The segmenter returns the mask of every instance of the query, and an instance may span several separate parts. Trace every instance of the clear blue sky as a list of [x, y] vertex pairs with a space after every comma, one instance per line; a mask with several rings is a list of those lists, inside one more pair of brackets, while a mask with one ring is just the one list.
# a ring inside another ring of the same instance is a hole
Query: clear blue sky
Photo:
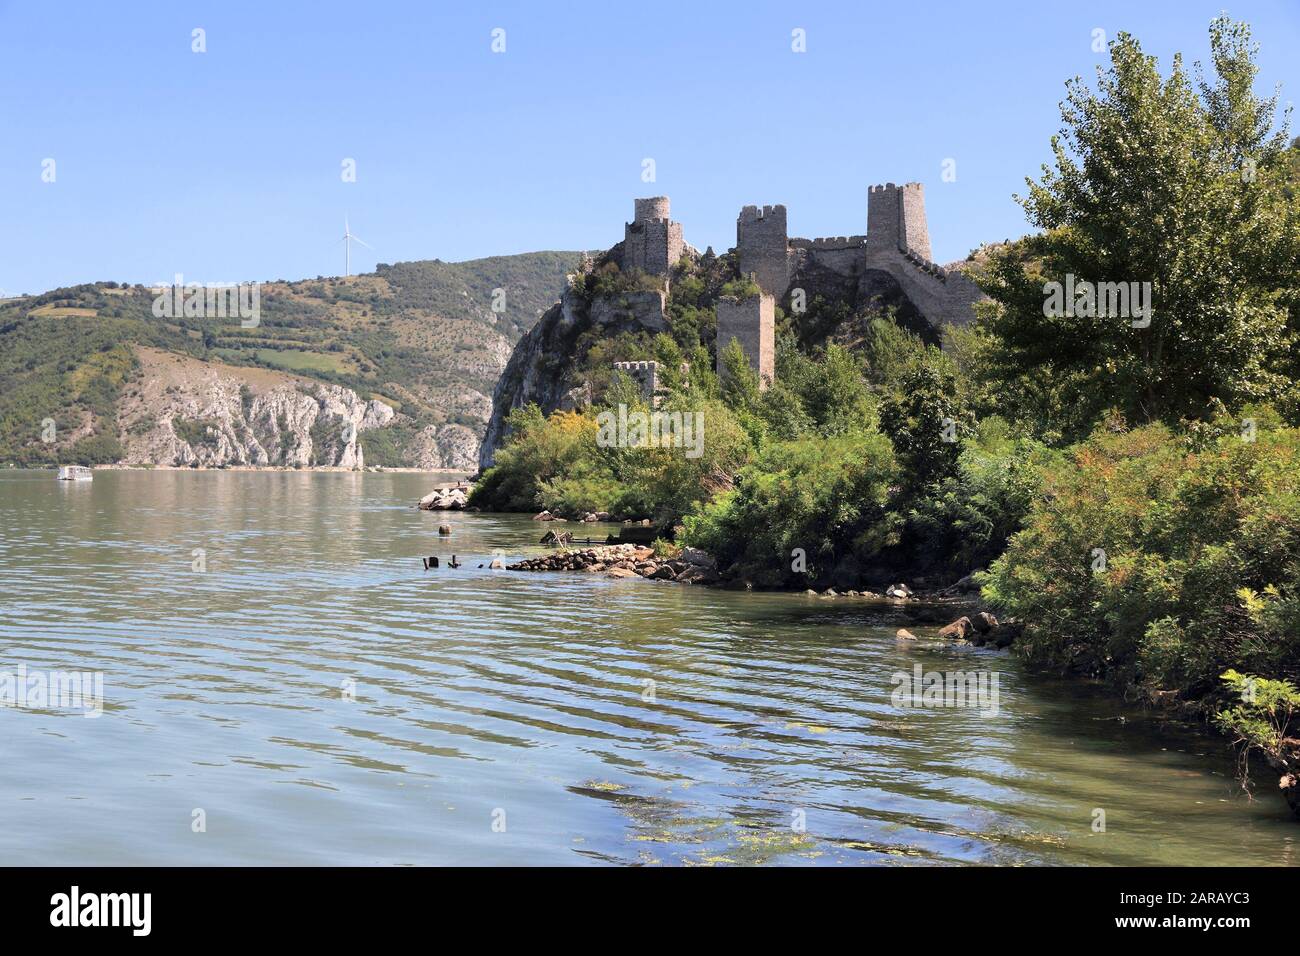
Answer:
[[[1046, 159], [1066, 78], [1091, 75], [1101, 56], [1091, 51], [1092, 29], [1133, 31], [1165, 65], [1174, 51], [1205, 60], [1208, 23], [1226, 0], [1062, 2], [678, 2], [379, 3], [0, 2], [0, 289], [26, 293], [95, 279], [151, 283], [180, 271], [191, 281], [267, 280], [342, 273], [342, 221], [375, 248], [354, 253], [353, 271], [371, 270], [376, 261], [471, 258], [532, 250], [606, 247], [620, 239], [635, 196], [667, 193], [692, 245], [729, 247], [740, 205], [785, 202], [793, 236], [864, 233], [866, 188], [877, 181], [924, 181], [936, 259], [960, 258], [981, 242], [1021, 235], [1027, 227], [1011, 196]], [[1255, 27], [1264, 87], [1282, 82], [1284, 100], [1300, 99], [1300, 0], [1249, 0], [1226, 8]], [[792, 29], [806, 29], [807, 53], [791, 53]], [[206, 30], [207, 53], [190, 52], [194, 27]], [[644, 157], [657, 161], [657, 183], [640, 181]], [[341, 162], [356, 159], [357, 183], [341, 182]], [[492, 54], [490, 32], [506, 30], [506, 53]], [[957, 182], [941, 182], [941, 163], [957, 160]], [[40, 181], [45, 158], [55, 159], [56, 183]]]

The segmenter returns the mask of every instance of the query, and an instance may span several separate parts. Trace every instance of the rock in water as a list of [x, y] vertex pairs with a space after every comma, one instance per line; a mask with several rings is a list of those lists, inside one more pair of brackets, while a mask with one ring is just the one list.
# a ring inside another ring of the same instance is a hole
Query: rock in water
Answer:
[[969, 617], [962, 616], [940, 630], [938, 636], [945, 639], [968, 640], [974, 632], [974, 627]]

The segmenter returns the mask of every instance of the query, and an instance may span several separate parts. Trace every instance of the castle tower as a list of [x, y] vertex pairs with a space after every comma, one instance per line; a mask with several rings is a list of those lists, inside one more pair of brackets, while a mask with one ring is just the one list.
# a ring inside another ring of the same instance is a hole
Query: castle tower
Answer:
[[739, 260], [739, 270], [742, 275], [753, 274], [760, 287], [778, 300], [783, 297], [790, 283], [786, 207], [782, 205], [757, 206], [750, 205], [742, 208], [737, 221], [737, 249]]
[[870, 187], [868, 197], [868, 226], [867, 245], [869, 249], [895, 248], [901, 251], [911, 251], [928, 262], [932, 256], [924, 204], [924, 189], [922, 184], [914, 182], [898, 186], [892, 183]]
[[634, 200], [634, 222], [646, 222], [656, 220], [670, 220], [670, 198], [666, 196], [639, 198]]
[[659, 404], [658, 385], [658, 361], [626, 361], [624, 362], [615, 362], [613, 366], [616, 375], [625, 375], [635, 382], [640, 390], [642, 399], [647, 405], [653, 408]]
[[774, 379], [774, 359], [775, 301], [772, 295], [761, 293], [745, 299], [723, 296], [716, 302], [717, 338], [716, 368], [719, 375], [724, 375], [723, 355], [732, 338], [738, 340], [751, 366], [758, 375], [761, 388], [766, 388]]
[[665, 196], [634, 199], [634, 221], [626, 224], [622, 267], [624, 271], [639, 269], [649, 274], [666, 276], [685, 250], [681, 224], [670, 220], [670, 199]]

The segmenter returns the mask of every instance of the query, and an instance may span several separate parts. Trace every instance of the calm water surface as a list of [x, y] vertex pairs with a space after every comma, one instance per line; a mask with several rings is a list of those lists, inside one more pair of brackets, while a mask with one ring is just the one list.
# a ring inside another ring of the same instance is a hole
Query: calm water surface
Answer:
[[[521, 516], [437, 515], [411, 509], [433, 480], [414, 474], [99, 472], [92, 483], [54, 482], [51, 472], [0, 472], [0, 669], [103, 671], [105, 711], [97, 720], [66, 710], [0, 709], [0, 860], [28, 864], [470, 864], [687, 863], [852, 864], [1294, 864], [1298, 831], [1267, 786], [1252, 804], [1233, 785], [1231, 763], [1215, 742], [1156, 724], [1088, 689], [1029, 676], [1007, 653], [938, 644], [932, 628], [912, 627], [920, 642], [896, 641], [897, 616], [852, 600], [740, 594], [631, 579], [479, 570], [499, 550], [509, 558], [538, 552], [539, 525]], [[920, 663], [928, 670], [990, 670], [999, 673], [999, 715], [964, 709], [895, 709], [891, 675]], [[423, 572], [419, 556], [456, 551], [465, 567]], [[1093, 809], [1105, 809], [1106, 833], [1092, 833]], [[205, 551], [206, 571], [193, 571], [194, 549]], [[206, 817], [206, 832], [193, 832], [196, 809]]]

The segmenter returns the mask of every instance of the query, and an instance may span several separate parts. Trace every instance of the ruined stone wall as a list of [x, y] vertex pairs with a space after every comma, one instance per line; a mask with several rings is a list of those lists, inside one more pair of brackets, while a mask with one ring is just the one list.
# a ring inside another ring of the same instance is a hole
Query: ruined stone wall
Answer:
[[960, 272], [945, 269], [914, 254], [903, 253], [896, 250], [867, 254], [865, 267], [887, 272], [897, 280], [904, 293], [931, 325], [937, 328], [942, 324], [963, 325], [975, 319], [974, 306], [984, 298], [984, 294], [975, 283]]
[[721, 297], [716, 302], [717, 334], [717, 350], [716, 367], [720, 376], [724, 374], [722, 355], [732, 339], [738, 340], [764, 388], [774, 380], [774, 361], [775, 299], [770, 295], [765, 293], [744, 299]]
[[742, 276], [753, 274], [761, 289], [778, 299], [783, 296], [789, 285], [789, 257], [786, 208], [782, 205], [750, 206], [743, 207], [737, 221], [737, 249], [739, 270]]
[[791, 255], [790, 286], [798, 286], [798, 275], [811, 267], [826, 270], [844, 276], [856, 275], [861, 271], [865, 244], [865, 236], [849, 236], [812, 239], [792, 238], [789, 243]]
[[649, 291], [639, 291], [616, 294], [608, 297], [602, 296], [592, 299], [589, 311], [590, 323], [593, 328], [602, 330], [615, 327], [629, 327], [632, 323], [652, 333], [667, 332], [669, 327], [666, 317], [666, 297], [663, 292]]

